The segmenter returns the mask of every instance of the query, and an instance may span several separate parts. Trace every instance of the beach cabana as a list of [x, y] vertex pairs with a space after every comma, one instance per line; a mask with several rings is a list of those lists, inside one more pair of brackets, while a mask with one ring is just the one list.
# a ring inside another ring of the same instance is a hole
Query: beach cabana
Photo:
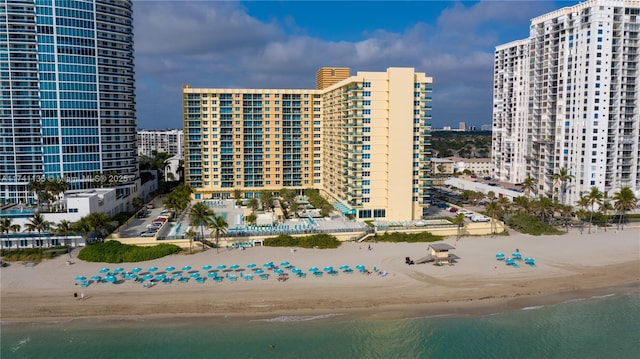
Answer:
[[451, 263], [453, 259], [459, 258], [449, 251], [455, 249], [455, 247], [446, 243], [431, 243], [428, 247], [428, 256], [432, 258], [435, 263]]

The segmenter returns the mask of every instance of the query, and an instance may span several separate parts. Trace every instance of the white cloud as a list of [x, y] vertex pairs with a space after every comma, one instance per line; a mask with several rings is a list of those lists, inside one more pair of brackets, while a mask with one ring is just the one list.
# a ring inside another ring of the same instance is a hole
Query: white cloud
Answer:
[[139, 127], [181, 127], [181, 85], [185, 83], [203, 87], [308, 88], [315, 86], [315, 71], [322, 66], [350, 66], [353, 71], [383, 71], [390, 66], [411, 66], [434, 78], [433, 111], [435, 126], [465, 121], [477, 124], [491, 123], [491, 112], [493, 52], [495, 46], [514, 39], [500, 40], [496, 24], [528, 29], [529, 19], [543, 13], [537, 8], [541, 2], [508, 2], [488, 1], [468, 6], [457, 4], [443, 11], [436, 24], [407, 24], [406, 31], [395, 33], [382, 29], [366, 34], [366, 38], [357, 42], [341, 41], [327, 41], [307, 35], [303, 25], [288, 17], [262, 22], [248, 15], [240, 4], [233, 2], [135, 2], [135, 41], [138, 81]]

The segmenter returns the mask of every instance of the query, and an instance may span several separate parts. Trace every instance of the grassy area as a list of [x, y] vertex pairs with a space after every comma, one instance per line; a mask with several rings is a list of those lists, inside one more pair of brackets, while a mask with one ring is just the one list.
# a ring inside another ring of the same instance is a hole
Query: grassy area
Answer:
[[83, 248], [78, 255], [78, 259], [93, 262], [120, 263], [127, 262], [137, 262], [151, 260], [178, 253], [182, 250], [180, 247], [170, 244], [159, 244], [155, 246], [145, 247], [123, 244], [117, 241], [107, 241], [103, 243], [99, 243]]
[[326, 234], [317, 234], [313, 235], [300, 237], [294, 237], [287, 235], [280, 235], [276, 237], [264, 239], [264, 246], [281, 247], [290, 247], [313, 248], [327, 249], [328, 248], [337, 248], [341, 243], [336, 237]]
[[429, 232], [412, 233], [390, 232], [392, 233], [386, 232], [381, 235], [377, 234], [373, 237], [373, 241], [388, 242], [407, 242], [411, 243], [420, 242], [433, 242], [442, 240], [445, 238], [442, 236], [434, 235]]
[[550, 225], [544, 222], [542, 222], [536, 217], [531, 215], [525, 214], [518, 214], [513, 216], [507, 221], [507, 225], [515, 230], [519, 232], [537, 236], [542, 235], [556, 235], [565, 234], [565, 232], [561, 231]]
[[0, 250], [0, 254], [5, 261], [10, 262], [31, 262], [38, 263], [45, 259], [51, 259], [67, 253], [68, 247], [64, 246], [60, 246], [56, 247], [44, 249], [42, 248], [27, 248], [11, 250], [4, 249]]

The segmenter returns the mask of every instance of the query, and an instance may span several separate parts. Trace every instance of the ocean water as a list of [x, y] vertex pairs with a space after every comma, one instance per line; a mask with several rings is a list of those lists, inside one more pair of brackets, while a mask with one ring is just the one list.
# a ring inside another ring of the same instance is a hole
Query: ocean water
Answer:
[[551, 306], [531, 307], [492, 315], [469, 317], [440, 316], [397, 319], [375, 319], [338, 313], [316, 316], [284, 316], [261, 320], [216, 318], [212, 319], [196, 318], [152, 320], [75, 320], [62, 322], [22, 324], [2, 323], [0, 359], [25, 358], [92, 358], [368, 358], [638, 358], [640, 339], [640, 294], [610, 295], [571, 301]]

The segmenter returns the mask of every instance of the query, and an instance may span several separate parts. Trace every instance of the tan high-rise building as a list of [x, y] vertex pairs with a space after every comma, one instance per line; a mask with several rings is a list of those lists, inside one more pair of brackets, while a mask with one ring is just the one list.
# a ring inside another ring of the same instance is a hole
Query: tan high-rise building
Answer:
[[350, 77], [350, 68], [324, 67], [316, 71], [316, 89], [322, 90], [338, 82]]
[[336, 208], [357, 219], [410, 220], [421, 218], [429, 196], [427, 190], [430, 185], [430, 96], [432, 79], [412, 68], [390, 68], [385, 72], [359, 72], [320, 90], [204, 89], [183, 88], [185, 147], [185, 181], [194, 188], [196, 198], [230, 197], [235, 188], [250, 196], [254, 196], [264, 189], [277, 191], [284, 187], [300, 190], [312, 187], [319, 189]]

